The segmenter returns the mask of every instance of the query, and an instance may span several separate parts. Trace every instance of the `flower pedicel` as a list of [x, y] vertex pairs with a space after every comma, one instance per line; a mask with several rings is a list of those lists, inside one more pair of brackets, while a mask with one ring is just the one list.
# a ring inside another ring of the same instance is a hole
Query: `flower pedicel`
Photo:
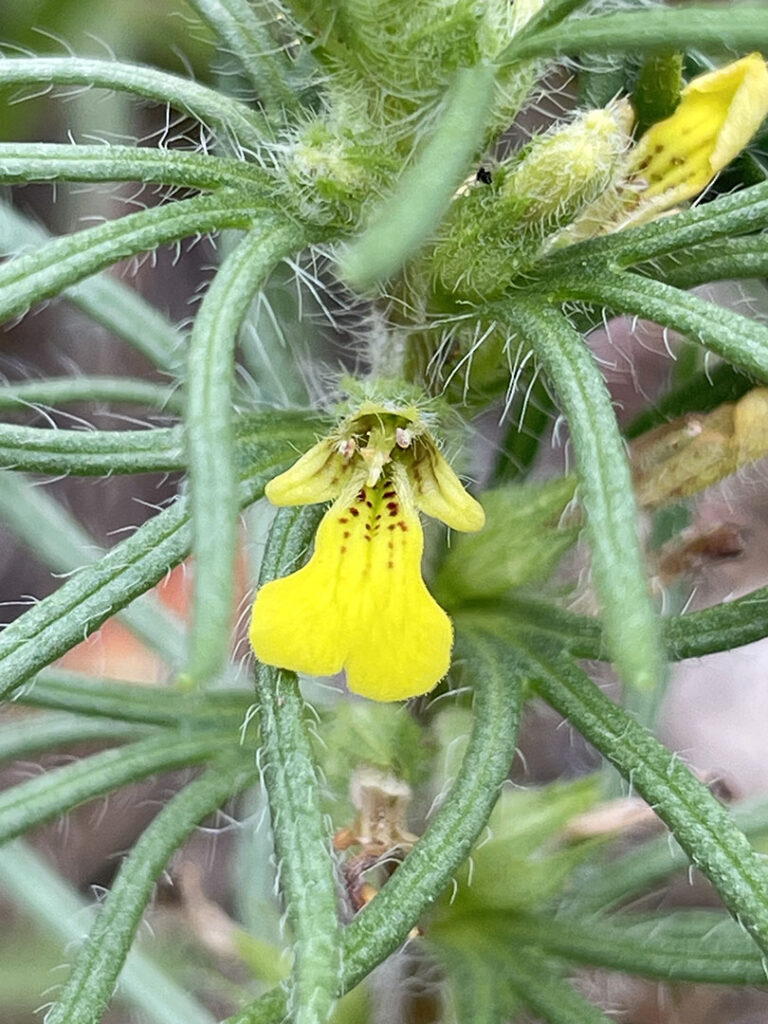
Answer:
[[291, 468], [268, 483], [265, 494], [274, 505], [285, 506], [334, 501], [318, 527], [313, 556], [301, 570], [261, 587], [254, 605], [249, 637], [256, 655], [262, 662], [312, 675], [332, 675], [345, 668], [350, 690], [378, 701], [402, 700], [431, 690], [448, 670], [453, 637], [451, 620], [428, 592], [421, 575], [423, 536], [419, 510], [460, 531], [477, 531], [485, 524], [483, 508], [465, 490], [428, 431], [418, 410], [367, 401], [341, 423], [335, 432], [312, 447]]

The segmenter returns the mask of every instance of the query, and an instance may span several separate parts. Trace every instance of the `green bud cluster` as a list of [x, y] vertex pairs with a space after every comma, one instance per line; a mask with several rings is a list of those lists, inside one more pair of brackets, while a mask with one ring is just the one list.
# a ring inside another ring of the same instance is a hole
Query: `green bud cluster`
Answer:
[[551, 236], [571, 222], [612, 184], [622, 165], [629, 142], [630, 115], [627, 107], [618, 103], [611, 108], [587, 111], [572, 123], [537, 138], [510, 162], [494, 170], [490, 183], [475, 181], [458, 195], [433, 256], [432, 269], [435, 291], [445, 296], [476, 301], [491, 299], [505, 289], [513, 276], [535, 261]]
[[[282, 151], [280, 186], [306, 221], [343, 229], [358, 226], [365, 220], [367, 205], [389, 190], [431, 128], [456, 71], [485, 61], [492, 62], [517, 28], [540, 6], [542, 0], [529, 0], [513, 10], [505, 0], [458, 0], [421, 0], [406, 5], [395, 0], [349, 0], [335, 5], [293, 4], [305, 23], [313, 28], [313, 55], [328, 74], [324, 83], [323, 106], [310, 121], [295, 125]], [[535, 79], [535, 66], [530, 62], [498, 70], [488, 122], [488, 142], [510, 124], [531, 90]]]

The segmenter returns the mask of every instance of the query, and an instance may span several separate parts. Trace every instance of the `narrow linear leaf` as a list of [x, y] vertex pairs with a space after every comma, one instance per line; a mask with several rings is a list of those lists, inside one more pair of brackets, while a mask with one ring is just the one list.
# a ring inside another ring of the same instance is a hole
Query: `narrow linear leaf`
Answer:
[[[600, 864], [598, 871], [591, 873], [585, 885], [580, 886], [579, 891], [571, 894], [568, 903], [568, 913], [580, 917], [605, 911], [622, 903], [629, 902], [652, 887], [663, 883], [672, 873], [690, 868], [690, 861], [685, 851], [668, 836], [650, 841], [610, 862]], [[732, 809], [733, 820], [748, 838], [764, 836], [768, 833], [768, 800], [758, 799], [735, 805]]]
[[539, 33], [553, 26], [558, 24], [579, 8], [586, 6], [589, 0], [546, 0], [535, 14], [515, 36], [515, 43], [519, 44], [522, 40], [535, 36]]
[[698, 657], [743, 646], [768, 636], [768, 587], [763, 587], [735, 599], [709, 608], [670, 619], [665, 625], [665, 636], [670, 656], [676, 660]]
[[768, 326], [663, 283], [631, 273], [619, 274], [602, 273], [597, 276], [557, 281], [551, 293], [559, 301], [574, 299], [601, 305], [615, 313], [633, 314], [678, 331], [694, 341], [698, 341], [724, 358], [764, 381], [768, 381]]
[[[35, 851], [20, 839], [0, 848], [0, 883], [15, 903], [26, 911], [49, 933], [57, 936], [63, 944], [81, 941], [92, 906]], [[149, 955], [132, 950], [121, 979], [119, 1001], [143, 1013], [151, 1024], [215, 1024], [211, 1014], [177, 984]]]
[[534, 57], [575, 56], [581, 53], [649, 53], [693, 49], [703, 52], [723, 53], [730, 49], [745, 51], [768, 48], [768, 13], [763, 6], [741, 6], [720, 10], [702, 5], [686, 4], [682, 10], [654, 8], [636, 12], [618, 12], [569, 21], [530, 36], [513, 40], [498, 58], [499, 65]]
[[244, 104], [195, 82], [148, 66], [109, 60], [72, 57], [59, 58], [45, 57], [21, 58], [7, 58], [0, 61], [0, 86], [15, 85], [81, 85], [87, 87], [123, 91], [152, 100], [164, 106], [169, 105], [218, 130], [228, 140], [256, 154], [262, 149], [264, 140], [260, 116]]
[[203, 190], [213, 190], [223, 187], [242, 190], [243, 195], [267, 197], [270, 182], [258, 166], [241, 161], [179, 150], [113, 145], [73, 145], [46, 143], [1, 143], [0, 148], [0, 182], [5, 184], [52, 181], [95, 182], [122, 181], [156, 183]]
[[181, 428], [162, 428], [118, 431], [68, 430], [0, 424], [0, 468], [56, 475], [68, 473], [85, 476], [178, 471], [187, 467]]
[[[669, 659], [675, 662], [737, 648], [765, 638], [768, 634], [768, 586], [748, 593], [739, 598], [698, 611], [662, 620], [662, 635]], [[508, 596], [501, 602], [475, 602], [462, 608], [456, 615], [458, 621], [476, 627], [485, 620], [503, 625], [510, 637], [529, 634], [552, 637], [576, 658], [605, 660], [609, 657], [601, 623], [597, 618], [575, 614], [550, 603], [524, 597]]]
[[70, 712], [73, 716], [99, 716], [127, 723], [144, 723], [184, 729], [206, 726], [224, 729], [230, 726], [237, 730], [246, 719], [253, 704], [252, 690], [226, 690], [203, 693], [187, 693], [181, 701], [177, 691], [120, 681], [103, 680], [59, 669], [46, 669], [37, 675], [34, 680], [14, 694], [14, 701], [21, 705]]
[[449, 936], [442, 933], [430, 935], [430, 948], [435, 958], [444, 967], [450, 1002], [453, 1012], [450, 1018], [457, 1024], [502, 1024], [512, 1017], [509, 1005], [511, 1000], [506, 982], [506, 962], [500, 963], [498, 946], [492, 950], [482, 945], [478, 947], [475, 935], [456, 934], [456, 941], [451, 942]]
[[286, 112], [296, 109], [296, 91], [290, 80], [288, 59], [260, 19], [257, 12], [266, 12], [266, 7], [253, 7], [245, 0], [188, 0], [189, 4], [216, 34], [226, 50], [236, 58], [243, 73], [254, 89], [258, 100], [272, 116], [284, 118]]
[[677, 250], [649, 264], [641, 264], [634, 269], [652, 278], [659, 279], [676, 288], [686, 289], [714, 281], [768, 277], [768, 234], [764, 233], [734, 238], [724, 238], [686, 249]]
[[44, 773], [3, 791], [0, 795], [0, 843], [5, 842], [88, 801], [129, 783], [160, 772], [200, 764], [225, 749], [237, 747], [238, 737], [230, 732], [219, 733], [206, 730], [190, 737], [165, 729], [161, 734], [142, 739], [128, 745], [106, 750]]
[[[103, 622], [153, 586], [189, 553], [191, 538], [188, 501], [183, 497], [139, 528], [133, 535], [110, 550], [100, 561], [86, 567], [17, 619], [0, 634], [0, 696], [6, 695], [35, 673], [62, 655], [99, 627]], [[240, 501], [244, 506], [259, 498], [267, 481], [291, 460], [283, 444], [263, 451], [261, 458], [241, 484]]]
[[590, 1003], [556, 972], [556, 968], [539, 952], [528, 949], [517, 948], [507, 962], [508, 970], [508, 982], [514, 992], [536, 1015], [549, 1024], [608, 1024], [611, 1019]]
[[540, 264], [542, 279], [546, 280], [554, 269], [572, 265], [581, 273], [592, 273], [601, 262], [613, 269], [619, 269], [686, 248], [759, 230], [768, 225], [768, 181], [717, 199], [711, 202], [661, 219], [648, 224], [624, 230], [611, 235], [589, 240], [561, 249]]
[[223, 190], [213, 195], [203, 195], [136, 212], [98, 226], [50, 241], [39, 250], [15, 257], [0, 266], [0, 321], [23, 312], [32, 304], [52, 296], [109, 265], [136, 254], [191, 235], [209, 233], [226, 227], [247, 229], [256, 213], [255, 208], [241, 202], [236, 194]]
[[[0, 508], [4, 524], [46, 564], [55, 572], [68, 573], [75, 572], [95, 561], [103, 552], [73, 516], [42, 487], [34, 485], [19, 474], [1, 472], [0, 477]], [[179, 667], [185, 658], [186, 642], [182, 623], [152, 595], [146, 595], [136, 604], [122, 613], [121, 620], [136, 636], [160, 654], [168, 664]], [[6, 643], [8, 630], [16, 628], [7, 626], [0, 636], [0, 652]], [[79, 639], [83, 639], [84, 630], [82, 626]]]
[[[127, 341], [160, 369], [173, 372], [179, 369], [179, 355], [184, 343], [184, 336], [160, 312], [149, 305], [134, 291], [118, 280], [107, 275], [99, 275], [65, 290], [64, 296], [97, 322]], [[0, 236], [3, 254], [14, 255], [25, 249], [38, 249], [52, 237], [45, 230], [4, 203], [0, 203]]]
[[[339, 914], [329, 832], [320, 805], [317, 774], [305, 718], [304, 704], [295, 674], [264, 665], [256, 665], [256, 695], [259, 703], [263, 758], [263, 775], [269, 802], [281, 890], [293, 939], [290, 1009], [294, 1024], [326, 1024], [337, 995], [341, 964]], [[262, 585], [284, 574], [297, 550], [305, 550], [316, 530], [322, 509], [279, 509], [270, 531], [259, 581]]]
[[113, 740], [134, 739], [146, 731], [139, 724], [120, 722], [113, 719], [92, 717], [87, 718], [67, 713], [8, 715], [7, 720], [0, 724], [0, 760], [9, 761], [35, 752], [56, 749], [70, 744], [93, 740]]
[[[117, 431], [28, 427], [0, 423], [0, 468], [45, 474], [93, 476], [183, 471], [189, 465], [181, 427]], [[252, 450], [257, 460], [261, 445], [270, 441], [286, 427], [300, 427], [308, 438], [318, 420], [298, 414], [281, 415], [260, 412], [238, 416], [229, 432], [237, 446], [232, 455], [233, 462], [247, 471]], [[224, 414], [216, 408], [205, 427], [212, 430]], [[85, 390], [77, 386], [71, 396], [82, 396]], [[32, 384], [30, 389], [22, 388], [27, 394], [37, 394]], [[51, 389], [48, 396], [55, 397], [56, 389]], [[4, 389], [0, 387], [0, 409]], [[64, 572], [75, 566], [64, 565]], [[119, 380], [114, 391], [120, 392]], [[229, 306], [226, 316], [233, 311]]]
[[100, 909], [93, 927], [75, 959], [70, 976], [58, 998], [46, 1015], [47, 1024], [99, 1024], [108, 1006], [141, 919], [159, 876], [170, 858], [191, 834], [198, 822], [217, 809], [220, 805], [254, 781], [255, 769], [247, 769], [239, 762], [234, 765], [215, 767], [190, 783], [167, 804], [144, 832], [122, 864], [109, 894]]
[[[493, 637], [461, 634], [457, 640], [457, 658], [466, 659], [462, 672], [474, 691], [472, 733], [455, 781], [422, 837], [384, 887], [343, 931], [341, 991], [349, 991], [403, 942], [413, 926], [444, 889], [481, 835], [514, 759], [522, 696], [522, 680], [518, 660], [510, 658], [508, 646]], [[280, 986], [226, 1020], [225, 1024], [276, 1024], [286, 1016], [287, 991]]]
[[489, 920], [488, 924], [508, 939], [513, 950], [521, 944], [538, 946], [548, 953], [580, 964], [600, 967], [663, 980], [736, 985], [765, 985], [767, 979], [764, 955], [744, 930], [734, 921], [721, 913], [687, 911], [637, 920], [638, 915], [622, 915], [610, 921], [560, 917], [556, 920]]
[[637, 514], [627, 460], [606, 385], [585, 342], [558, 310], [520, 298], [506, 307], [508, 322], [521, 329], [558, 393], [570, 429], [580, 483], [580, 495], [586, 513], [592, 558], [592, 570], [600, 602], [609, 650], [624, 681], [645, 690], [659, 685], [664, 669], [659, 626], [651, 600], [637, 528]]
[[184, 409], [183, 393], [179, 389], [166, 385], [156, 384], [142, 379], [102, 376], [54, 377], [10, 383], [0, 386], [0, 409], [17, 411], [22, 408], [40, 406], [58, 408], [75, 403], [95, 403], [126, 404], [143, 406], [173, 415], [179, 415]]
[[454, 613], [457, 628], [478, 629], [486, 623], [498, 633], [505, 632], [511, 640], [518, 635], [525, 636], [529, 633], [550, 637], [576, 657], [605, 661], [610, 659], [602, 623], [598, 618], [574, 613], [545, 601], [512, 595], [492, 601], [478, 601], [466, 604]]
[[479, 64], [458, 72], [446, 99], [442, 116], [432, 136], [400, 179], [397, 190], [375, 211], [371, 224], [362, 236], [351, 244], [342, 260], [341, 275], [355, 287], [365, 288], [393, 276], [427, 239], [436, 228], [482, 139], [493, 90], [494, 70], [488, 65]]
[[665, 822], [694, 865], [709, 878], [729, 911], [750, 933], [763, 950], [768, 950], [768, 868], [733, 821], [729, 813], [677, 757], [668, 751], [629, 715], [606, 697], [566, 655], [547, 644], [531, 641], [522, 649], [533, 676], [534, 689], [611, 762]]
[[239, 501], [232, 400], [236, 338], [255, 294], [276, 264], [285, 256], [303, 246], [304, 237], [295, 225], [271, 218], [248, 233], [226, 259], [210, 285], [194, 322], [188, 360], [185, 435], [189, 466], [189, 492], [192, 517], [195, 582], [190, 656], [185, 673], [198, 685], [218, 675], [227, 658], [232, 622]]

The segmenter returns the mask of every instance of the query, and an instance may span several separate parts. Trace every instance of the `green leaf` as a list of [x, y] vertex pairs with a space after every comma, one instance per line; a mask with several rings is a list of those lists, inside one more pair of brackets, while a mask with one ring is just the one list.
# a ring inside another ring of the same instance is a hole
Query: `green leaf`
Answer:
[[66, 711], [78, 716], [98, 716], [128, 723], [142, 723], [183, 728], [198, 728], [202, 726], [237, 729], [248, 717], [253, 704], [253, 691], [227, 689], [205, 693], [186, 693], [181, 700], [177, 690], [99, 679], [59, 669], [45, 669], [14, 695], [14, 701], [21, 705]]
[[67, 144], [37, 143], [0, 143], [0, 183], [6, 184], [51, 181], [106, 182], [111, 181], [152, 182], [202, 190], [214, 190], [222, 187], [240, 190], [244, 197], [268, 197], [270, 181], [257, 166], [237, 160], [172, 149], [110, 145], [68, 145]]
[[239, 760], [235, 765], [214, 767], [190, 783], [168, 802], [144, 832], [122, 864], [111, 889], [84, 944], [76, 956], [71, 973], [56, 1001], [47, 1013], [48, 1024], [99, 1024], [109, 1002], [143, 914], [158, 878], [170, 858], [189, 836], [199, 822], [228, 799], [254, 781], [255, 769], [247, 770]]
[[[248, 228], [256, 213], [255, 205], [241, 202], [236, 193], [222, 190], [212, 195], [203, 195], [136, 212], [98, 226], [50, 241], [38, 250], [21, 255], [0, 265], [0, 321], [23, 312], [32, 304], [54, 295], [111, 264], [132, 255], [190, 235], [207, 233], [227, 227]], [[0, 62], [0, 79], [3, 65], [9, 62]]]
[[768, 636], [768, 587], [762, 587], [734, 600], [669, 620], [665, 628], [666, 641], [672, 657], [676, 660], [698, 657], [743, 646]]
[[[57, 572], [69, 574], [96, 560], [102, 551], [74, 517], [42, 487], [34, 485], [19, 474], [1, 472], [0, 477], [0, 507], [5, 525], [42, 561]], [[156, 651], [171, 665], [180, 667], [185, 656], [186, 641], [182, 625], [175, 615], [151, 595], [145, 595], [139, 602], [122, 613], [121, 620], [134, 634]], [[5, 632], [0, 643], [2, 651]]]
[[550, 962], [537, 951], [517, 948], [507, 962], [508, 981], [513, 991], [536, 1015], [549, 1024], [609, 1024], [610, 1018], [590, 1003], [566, 981], [562, 978]]
[[579, 8], [585, 6], [590, 0], [545, 0], [534, 15], [515, 36], [515, 42], [518, 43], [522, 40], [535, 36], [540, 32], [558, 24]]
[[501, 65], [534, 57], [573, 56], [583, 53], [661, 53], [673, 49], [720, 53], [731, 49], [744, 52], [759, 49], [768, 49], [768, 13], [763, 6], [741, 6], [718, 10], [711, 7], [686, 4], [683, 9], [654, 8], [636, 12], [617, 12], [575, 20], [571, 20], [522, 39], [514, 39], [496, 60]]
[[[22, 907], [38, 921], [46, 933], [57, 936], [63, 944], [81, 941], [91, 905], [47, 863], [45, 859], [22, 841], [18, 840], [0, 849], [0, 883], [17, 906]], [[213, 1018], [208, 1011], [179, 986], [159, 967], [155, 958], [133, 949], [123, 972], [118, 997], [122, 1003], [138, 1010], [153, 1024], [214, 1024]]]
[[[674, 872], [690, 868], [690, 861], [684, 850], [668, 836], [643, 843], [640, 847], [606, 863], [601, 861], [582, 879], [577, 891], [570, 894], [566, 904], [568, 914], [580, 917], [606, 910], [616, 905], [631, 901], [651, 887], [660, 885]], [[768, 834], [768, 803], [764, 798], [735, 805], [732, 809], [733, 820], [747, 837], [760, 837]]]
[[177, 109], [215, 128], [226, 141], [255, 153], [260, 151], [264, 142], [259, 115], [244, 104], [193, 81], [146, 66], [101, 59], [68, 57], [5, 58], [0, 65], [0, 87], [10, 85], [79, 85], [127, 92]]
[[589, 844], [562, 844], [562, 831], [571, 818], [592, 808], [600, 797], [600, 783], [597, 774], [580, 779], [522, 790], [509, 788], [503, 792], [488, 822], [488, 836], [472, 851], [470, 863], [461, 868], [456, 877], [457, 889], [442, 897], [432, 929], [444, 923], [450, 928], [454, 915], [469, 914], [483, 908], [512, 915], [531, 912], [555, 901], [577, 866], [590, 851]]
[[56, 475], [68, 473], [84, 476], [102, 476], [112, 474], [135, 474], [147, 472], [165, 472], [183, 470], [187, 462], [180, 428], [163, 428], [117, 431], [87, 430], [68, 430], [0, 424], [0, 468]]
[[70, 744], [95, 740], [112, 740], [133, 739], [147, 731], [137, 724], [120, 722], [112, 719], [92, 717], [85, 718], [67, 713], [55, 714], [34, 714], [6, 716], [8, 720], [0, 724], [0, 760], [9, 761], [35, 752], [56, 749]]
[[[668, 656], [672, 662], [738, 648], [768, 636], [768, 586], [751, 592], [737, 599], [695, 612], [662, 620], [662, 633]], [[574, 614], [547, 602], [514, 595], [504, 597], [503, 601], [477, 602], [457, 612], [458, 620], [479, 626], [483, 620], [503, 625], [514, 636], [539, 635], [550, 636], [577, 658], [607, 660], [608, 656], [600, 621], [593, 617]]]
[[362, 289], [392, 277], [433, 233], [481, 143], [492, 96], [495, 71], [489, 65], [480, 64], [458, 71], [446, 99], [442, 115], [432, 136], [400, 179], [397, 189], [374, 213], [370, 225], [362, 236], [351, 244], [342, 260], [340, 274], [354, 287]]
[[750, 933], [763, 950], [768, 950], [768, 868], [736, 826], [728, 812], [679, 759], [660, 744], [630, 716], [606, 697], [566, 655], [545, 643], [531, 642], [521, 649], [533, 675], [533, 687], [616, 767], [666, 824], [692, 861], [711, 881], [729, 911]]
[[[179, 355], [184, 343], [184, 336], [157, 310], [152, 307], [132, 289], [113, 277], [103, 274], [84, 281], [65, 290], [64, 296], [88, 315], [128, 342], [159, 368], [172, 372], [179, 370]], [[38, 249], [50, 239], [47, 232], [6, 204], [0, 202], [0, 243], [3, 253], [10, 255], [25, 249]]]
[[142, 739], [128, 745], [106, 750], [37, 776], [0, 793], [0, 843], [5, 842], [47, 821], [64, 814], [81, 804], [136, 780], [145, 778], [158, 772], [203, 763], [227, 747], [237, 748], [237, 733], [202, 730], [195, 735], [188, 736], [165, 729], [161, 734]]
[[609, 649], [623, 679], [629, 684], [645, 689], [658, 685], [664, 673], [659, 627], [650, 596], [641, 547], [637, 534], [637, 514], [627, 459], [605, 383], [586, 344], [559, 310], [521, 298], [505, 307], [507, 321], [522, 331], [555, 387], [570, 428], [580, 483], [579, 495], [585, 510], [592, 557], [592, 569], [601, 607]]
[[558, 301], [579, 300], [601, 305], [616, 313], [633, 314], [678, 331], [762, 380], [768, 381], [768, 327], [717, 305], [660, 282], [631, 273], [621, 274], [600, 273], [592, 277], [585, 275], [577, 279], [561, 279], [554, 283], [550, 295]]
[[273, 117], [284, 120], [286, 113], [297, 108], [295, 87], [290, 80], [288, 59], [260, 19], [259, 14], [267, 14], [267, 7], [253, 6], [245, 0], [188, 0], [189, 4], [217, 35], [225, 51], [235, 57], [243, 74], [251, 84], [259, 101]]
[[184, 406], [183, 394], [179, 389], [136, 378], [97, 376], [55, 377], [10, 383], [0, 386], [0, 409], [17, 411], [38, 406], [57, 408], [74, 403], [101, 403], [137, 405], [155, 409], [170, 415], [180, 415]]
[[465, 624], [469, 628], [481, 628], [484, 622], [497, 631], [506, 629], [511, 639], [518, 635], [524, 636], [528, 634], [550, 636], [575, 656], [595, 660], [609, 660], [610, 656], [605, 642], [602, 623], [596, 617], [575, 614], [546, 601], [511, 594], [491, 602], [477, 601], [456, 611], [454, 615], [458, 628]]
[[[461, 635], [457, 642], [457, 656], [465, 660], [463, 675], [474, 691], [472, 733], [457, 776], [422, 837], [375, 898], [359, 913], [343, 933], [341, 991], [349, 991], [403, 942], [413, 926], [447, 885], [484, 830], [503, 783], [507, 778], [515, 752], [521, 703], [521, 678], [516, 660], [510, 658], [507, 646], [491, 636]], [[226, 1020], [225, 1024], [276, 1024], [286, 1016], [286, 990], [279, 987]]]
[[[181, 498], [143, 525], [131, 536], [113, 548], [98, 562], [83, 569], [67, 581], [54, 593], [38, 603], [8, 626], [0, 635], [0, 696], [7, 694], [40, 669], [64, 654], [116, 612], [153, 586], [188, 554], [191, 542], [188, 500]], [[258, 462], [254, 462], [241, 484], [240, 501], [244, 506], [262, 495], [265, 483], [291, 460], [285, 443], [263, 448]]]
[[[304, 703], [294, 673], [259, 664], [256, 671], [256, 690], [260, 708], [264, 781], [269, 801], [280, 884], [293, 939], [294, 958], [291, 973], [291, 1015], [296, 1024], [326, 1024], [336, 998], [341, 967], [341, 939], [335, 875], [330, 853], [330, 839], [320, 804], [318, 780], [305, 716]], [[317, 527], [322, 508], [279, 509], [271, 528], [260, 575], [261, 586], [282, 575], [293, 565], [298, 551], [305, 551]]]
[[665, 980], [737, 985], [765, 985], [767, 977], [764, 954], [739, 924], [722, 913], [706, 911], [684, 911], [645, 917], [632, 914], [617, 916], [610, 920], [575, 918], [559, 915], [556, 920], [489, 917], [482, 919], [485, 928], [505, 937], [514, 951], [521, 944], [539, 947], [548, 953], [577, 963]]
[[562, 477], [542, 483], [515, 485], [485, 491], [480, 500], [487, 516], [483, 530], [475, 534], [461, 534], [454, 538], [435, 579], [434, 590], [437, 600], [448, 609], [469, 600], [481, 598], [488, 599], [517, 587], [547, 579], [565, 553], [575, 543], [579, 530], [579, 526], [561, 527], [560, 522], [566, 507], [573, 499], [576, 483], [575, 477]]
[[197, 686], [217, 676], [226, 661], [230, 642], [235, 586], [235, 566], [239, 502], [232, 399], [236, 339], [254, 296], [276, 263], [288, 254], [303, 247], [304, 235], [294, 224], [271, 217], [246, 235], [229, 255], [211, 283], [195, 319], [188, 356], [185, 437], [189, 463], [189, 490], [192, 518], [195, 582], [190, 653], [185, 673]]
[[543, 280], [547, 280], [555, 268], [574, 267], [578, 273], [588, 273], [591, 277], [602, 263], [615, 270], [671, 253], [677, 250], [720, 239], [757, 231], [768, 224], [768, 181], [685, 211], [665, 217], [645, 225], [627, 229], [610, 235], [588, 240], [559, 250], [543, 260], [537, 269]]
[[723, 238], [685, 249], [677, 250], [647, 265], [641, 264], [635, 268], [650, 277], [657, 278], [677, 288], [686, 289], [710, 282], [732, 279], [765, 278], [768, 274], [768, 234], [762, 233], [733, 238]]
[[430, 949], [433, 955], [443, 966], [448, 990], [448, 1005], [452, 1013], [448, 1019], [458, 1024], [499, 1024], [510, 1019], [514, 1011], [509, 986], [505, 983], [506, 963], [500, 963], [500, 958], [487, 948], [477, 948], [473, 934], [469, 943], [461, 941], [464, 937], [457, 928], [455, 935], [431, 936]]

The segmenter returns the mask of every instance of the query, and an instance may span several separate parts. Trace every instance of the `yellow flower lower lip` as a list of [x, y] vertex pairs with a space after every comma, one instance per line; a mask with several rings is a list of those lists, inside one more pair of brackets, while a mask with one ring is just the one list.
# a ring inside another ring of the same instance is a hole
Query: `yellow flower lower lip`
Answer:
[[250, 631], [250, 642], [260, 661], [312, 675], [331, 675], [345, 668], [350, 690], [379, 701], [401, 700], [429, 691], [448, 670], [453, 636], [451, 621], [429, 593], [420, 574], [424, 532], [410, 496], [385, 478], [374, 487], [365, 487], [351, 500], [343, 495], [327, 512], [317, 532], [314, 554], [306, 566], [287, 577], [263, 586], [256, 597]]

